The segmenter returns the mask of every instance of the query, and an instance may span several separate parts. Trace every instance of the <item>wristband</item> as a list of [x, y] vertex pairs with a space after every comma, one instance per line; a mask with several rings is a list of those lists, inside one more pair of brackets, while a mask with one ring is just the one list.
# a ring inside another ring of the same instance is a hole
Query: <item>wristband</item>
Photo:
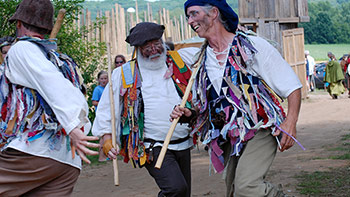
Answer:
[[108, 156], [108, 152], [113, 148], [112, 141], [112, 139], [109, 139], [105, 141], [103, 145], [103, 153], [107, 156]]

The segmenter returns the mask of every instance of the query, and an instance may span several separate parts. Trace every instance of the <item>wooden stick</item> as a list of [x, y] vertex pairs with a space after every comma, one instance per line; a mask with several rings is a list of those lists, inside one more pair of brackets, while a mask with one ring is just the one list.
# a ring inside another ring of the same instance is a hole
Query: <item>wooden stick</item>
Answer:
[[[60, 9], [55, 23], [53, 28], [49, 37], [51, 39], [56, 38], [57, 35], [59, 31], [62, 26], [63, 21], [65, 16], [66, 10], [64, 9]], [[71, 144], [71, 151], [72, 157], [74, 160], [75, 156], [76, 148], [73, 144], [72, 142]]]
[[[113, 91], [112, 80], [112, 76], [111, 60], [111, 56], [110, 43], [107, 43], [108, 68], [108, 72], [109, 90], [110, 105], [111, 111], [111, 120], [112, 138], [112, 142], [114, 149], [116, 146], [116, 134], [115, 115], [115, 108]], [[119, 186], [119, 180], [118, 169], [117, 158], [113, 160], [114, 179], [114, 182], [115, 186]]]
[[56, 38], [57, 35], [62, 25], [66, 11], [65, 9], [60, 9], [57, 17], [56, 21], [52, 30], [49, 38], [51, 39]]
[[[157, 160], [155, 167], [155, 168], [160, 169], [163, 161], [169, 144], [175, 128], [180, 118], [175, 118], [177, 119], [174, 119], [170, 128], [169, 129], [160, 153]], [[194, 80], [200, 67], [201, 60], [203, 56], [204, 52], [202, 51], [198, 60], [194, 66], [194, 69], [192, 73], [184, 94], [180, 107], [184, 107], [187, 101], [190, 91], [191, 91]]]

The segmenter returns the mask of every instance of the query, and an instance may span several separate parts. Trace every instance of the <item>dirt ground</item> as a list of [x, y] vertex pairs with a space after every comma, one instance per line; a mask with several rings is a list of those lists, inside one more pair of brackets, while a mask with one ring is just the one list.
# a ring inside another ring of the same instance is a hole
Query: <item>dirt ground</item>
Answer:
[[[341, 136], [345, 134], [350, 134], [350, 118], [349, 114], [350, 104], [350, 98], [345, 94], [341, 95], [338, 100], [332, 100], [329, 95], [322, 91], [318, 91], [309, 95], [309, 99], [303, 100], [297, 128], [298, 130], [297, 138], [307, 150], [303, 151], [298, 145], [294, 145], [290, 150], [282, 153], [279, 151], [267, 177], [267, 180], [277, 184], [281, 183], [286, 194], [290, 196], [302, 196], [296, 190], [297, 180], [293, 177], [301, 171], [322, 171], [346, 165], [349, 165], [349, 161], [322, 159], [314, 159], [317, 158], [327, 158], [328, 155], [334, 154], [334, 151], [328, 151], [327, 146], [334, 145], [339, 142]], [[73, 197], [94, 197], [98, 196], [105, 197], [138, 197], [157, 196], [159, 190], [154, 181], [150, 176], [145, 168], [139, 169], [133, 169], [131, 165], [118, 161], [119, 170], [120, 186], [116, 187], [113, 183], [113, 174], [111, 161], [105, 164], [94, 166], [89, 166], [85, 165], [74, 190]], [[206, 151], [199, 147], [200, 152], [196, 149], [192, 150], [192, 196], [196, 197], [201, 196], [210, 196], [217, 197], [224, 196], [225, 192], [225, 185], [221, 174], [213, 174], [209, 177], [209, 159]]]

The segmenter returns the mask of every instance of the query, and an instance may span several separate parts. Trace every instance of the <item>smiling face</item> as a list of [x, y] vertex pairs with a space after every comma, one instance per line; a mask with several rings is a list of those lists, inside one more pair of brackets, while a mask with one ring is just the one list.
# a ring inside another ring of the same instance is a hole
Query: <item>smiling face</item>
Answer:
[[99, 84], [100, 86], [105, 87], [108, 81], [108, 75], [106, 74], [101, 74], [98, 79]]
[[205, 12], [205, 10], [200, 6], [192, 6], [188, 8], [187, 9], [187, 13], [186, 11], [187, 19], [188, 23], [191, 27], [198, 35], [200, 37], [205, 38], [209, 38], [210, 34], [210, 30], [213, 26], [213, 18], [210, 14], [210, 10], [209, 13]]
[[154, 40], [146, 42], [144, 45], [140, 46], [140, 50], [141, 54], [144, 58], [147, 58], [151, 60], [155, 60], [159, 58], [164, 51], [164, 49], [162, 41], [157, 39], [158, 40]]

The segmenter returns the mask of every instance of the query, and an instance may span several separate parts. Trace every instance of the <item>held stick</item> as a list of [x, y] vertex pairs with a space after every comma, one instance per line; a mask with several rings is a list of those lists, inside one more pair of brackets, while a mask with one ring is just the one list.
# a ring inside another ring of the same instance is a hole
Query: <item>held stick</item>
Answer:
[[[108, 72], [109, 90], [109, 94], [111, 113], [111, 120], [112, 138], [112, 142], [114, 149], [116, 146], [116, 134], [115, 115], [115, 108], [113, 90], [112, 81], [112, 77], [111, 75], [112, 71], [111, 64], [110, 43], [107, 43], [107, 47], [108, 63]], [[114, 182], [115, 186], [119, 186], [119, 181], [118, 168], [117, 159], [113, 159], [113, 164], [114, 178]]]
[[[50, 39], [56, 38], [57, 35], [61, 27], [65, 16], [66, 10], [64, 9], [60, 9], [55, 23], [50, 35], [49, 38]], [[71, 142], [71, 149], [72, 157], [74, 160], [75, 156], [76, 148]]]
[[56, 21], [52, 30], [49, 38], [51, 39], [56, 38], [57, 35], [62, 25], [66, 11], [65, 9], [60, 9], [57, 17]]
[[[175, 128], [180, 118], [177, 118], [173, 120], [173, 121], [170, 128], [169, 129], [160, 153], [157, 160], [155, 167], [155, 168], [160, 169], [163, 161], [169, 144]], [[194, 66], [194, 69], [192, 73], [184, 94], [180, 107], [184, 107], [188, 98], [190, 91], [191, 91], [194, 80], [200, 67], [201, 60], [203, 56], [204, 52], [202, 51], [198, 60]]]

